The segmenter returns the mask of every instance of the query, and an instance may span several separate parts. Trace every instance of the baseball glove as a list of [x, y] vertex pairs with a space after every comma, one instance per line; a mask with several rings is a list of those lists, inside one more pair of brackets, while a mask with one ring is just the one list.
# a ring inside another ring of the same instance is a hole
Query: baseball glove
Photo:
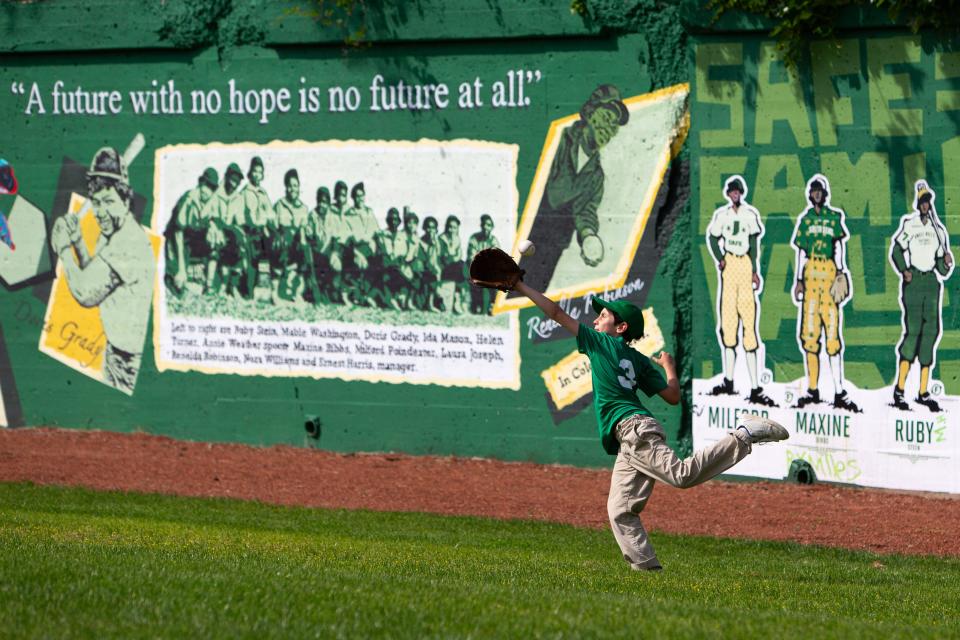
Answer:
[[845, 273], [838, 273], [835, 278], [834, 281], [829, 290], [830, 295], [836, 304], [839, 304], [847, 298], [849, 294], [849, 282]]
[[487, 248], [477, 253], [472, 260], [470, 267], [470, 278], [472, 283], [479, 287], [494, 289], [498, 289], [505, 292], [514, 288], [525, 273], [510, 256], [499, 248]]

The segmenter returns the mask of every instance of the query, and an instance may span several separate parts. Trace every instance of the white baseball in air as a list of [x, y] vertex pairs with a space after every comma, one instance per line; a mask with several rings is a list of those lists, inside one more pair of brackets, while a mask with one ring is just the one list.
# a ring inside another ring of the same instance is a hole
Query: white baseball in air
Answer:
[[527, 240], [522, 240], [519, 245], [518, 248], [521, 255], [529, 257], [534, 255], [536, 250], [535, 245], [531, 241]]

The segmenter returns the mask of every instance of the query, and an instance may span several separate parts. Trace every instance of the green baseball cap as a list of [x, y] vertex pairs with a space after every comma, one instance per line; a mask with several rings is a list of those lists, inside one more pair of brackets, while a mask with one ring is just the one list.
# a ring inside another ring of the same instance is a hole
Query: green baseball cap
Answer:
[[629, 342], [643, 337], [644, 333], [644, 322], [642, 310], [632, 303], [624, 299], [612, 301], [607, 301], [595, 296], [591, 300], [592, 307], [597, 314], [601, 313], [602, 309], [606, 308], [613, 313], [624, 322], [628, 323], [628, 328], [624, 336], [625, 340]]

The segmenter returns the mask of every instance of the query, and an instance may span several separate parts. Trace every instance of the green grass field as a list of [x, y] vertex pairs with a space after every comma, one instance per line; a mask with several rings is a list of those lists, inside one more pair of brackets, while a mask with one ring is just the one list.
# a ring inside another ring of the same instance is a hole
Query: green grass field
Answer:
[[202, 500], [0, 484], [0, 637], [174, 637], [178, 638], [241, 637], [486, 637], [765, 638], [960, 637], [960, 560], [883, 556], [787, 544], [660, 535], [653, 537], [666, 572], [632, 573], [619, 557], [611, 533], [552, 524], [456, 517], [285, 508], [228, 500]]

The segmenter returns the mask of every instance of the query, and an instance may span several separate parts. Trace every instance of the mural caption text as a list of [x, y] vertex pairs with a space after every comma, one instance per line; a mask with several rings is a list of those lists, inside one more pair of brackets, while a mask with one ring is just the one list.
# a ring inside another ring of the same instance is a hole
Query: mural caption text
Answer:
[[290, 86], [254, 86], [231, 78], [220, 88], [179, 88], [175, 80], [151, 80], [149, 86], [138, 90], [120, 91], [116, 89], [84, 86], [57, 80], [45, 87], [36, 82], [13, 81], [10, 86], [11, 93], [24, 98], [23, 113], [29, 116], [61, 117], [70, 116], [115, 116], [128, 111], [139, 116], [197, 115], [202, 116], [223, 114], [256, 118], [259, 124], [266, 124], [283, 114], [309, 115], [323, 113], [414, 111], [440, 111], [450, 108], [462, 110], [524, 108], [531, 106], [530, 87], [539, 83], [542, 78], [541, 70], [510, 69], [492, 79], [483, 80], [480, 76], [450, 84], [439, 82], [423, 84], [387, 79], [381, 74], [374, 75], [366, 86], [346, 85], [316, 86], [302, 75]]

